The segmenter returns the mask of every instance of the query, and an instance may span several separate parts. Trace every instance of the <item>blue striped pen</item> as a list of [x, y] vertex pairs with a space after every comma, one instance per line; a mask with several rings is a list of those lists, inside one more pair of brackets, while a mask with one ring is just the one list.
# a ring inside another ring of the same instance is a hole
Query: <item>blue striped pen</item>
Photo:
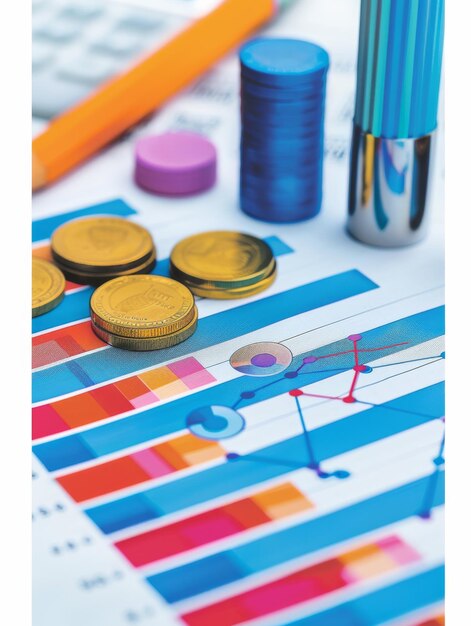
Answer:
[[362, 0], [361, 7], [356, 96], [350, 184], [348, 229], [353, 236], [360, 240], [374, 245], [387, 246], [405, 245], [420, 240], [425, 233], [428, 182], [434, 143], [433, 136], [437, 123], [444, 30], [444, 0]]
[[443, 42], [444, 0], [363, 0], [361, 14], [355, 121], [363, 130], [379, 137], [398, 138], [409, 138], [424, 135], [434, 130], [437, 122], [437, 111]]

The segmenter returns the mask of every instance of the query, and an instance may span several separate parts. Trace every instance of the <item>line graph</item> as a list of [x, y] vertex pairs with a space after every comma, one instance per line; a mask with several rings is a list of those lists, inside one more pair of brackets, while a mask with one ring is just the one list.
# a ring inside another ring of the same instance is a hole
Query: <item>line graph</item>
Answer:
[[[425, 493], [421, 508], [419, 511], [419, 515], [422, 519], [427, 520], [431, 518], [431, 513], [440, 475], [441, 472], [445, 463], [444, 453], [445, 443], [445, 428], [444, 428], [437, 455], [433, 460], [436, 468], [430, 476], [429, 482]], [[442, 418], [443, 425], [446, 419]]]
[[[244, 375], [172, 404], [173, 410], [158, 410], [170, 419], [178, 420], [195, 440], [220, 442], [220, 462], [203, 466], [197, 473], [186, 473], [171, 480], [147, 485], [143, 491], [132, 492], [112, 500], [94, 503], [84, 511], [105, 534], [171, 514], [238, 490], [300, 470], [307, 470], [317, 479], [327, 482], [344, 482], [359, 475], [344, 460], [336, 467], [332, 459], [432, 422], [439, 422], [443, 413], [443, 386], [441, 382], [418, 388], [409, 373], [443, 360], [446, 354], [441, 351], [441, 328], [431, 336], [424, 336], [422, 325], [402, 323], [372, 335], [370, 331], [301, 354], [294, 358], [290, 368], [261, 384], [250, 384], [261, 380]], [[425, 473], [422, 489], [415, 502], [415, 516], [428, 520], [441, 483], [441, 462], [438, 475]], [[400, 385], [403, 394], [389, 393], [386, 381], [405, 374], [410, 383]], [[325, 419], [326, 404], [334, 406], [334, 419]], [[316, 383], [329, 385], [328, 393], [315, 392]], [[364, 389], [378, 389], [374, 397], [364, 399]], [[432, 383], [441, 379], [437, 370], [433, 377], [425, 377]], [[443, 452], [437, 451], [429, 459], [443, 457]], [[154, 428], [155, 421], [153, 412], [148, 414]], [[391, 367], [391, 373], [374, 375]], [[343, 386], [339, 392], [332, 391], [339, 383]], [[402, 360], [397, 354], [405, 349]], [[245, 407], [252, 413], [246, 418]], [[106, 461], [102, 472], [108, 471]], [[259, 415], [267, 416], [259, 422]], [[127, 513], [132, 508], [132, 518]]]
[[[326, 395], [339, 396], [336, 387], [325, 389], [305, 388], [315, 383], [330, 385], [327, 379], [340, 377], [343, 381], [341, 390], [346, 397], [351, 380], [348, 373], [354, 366], [353, 343], [347, 339], [320, 336], [320, 340], [305, 347], [304, 338], [295, 339], [297, 356], [293, 358], [289, 368], [279, 374], [256, 379], [246, 375], [227, 376], [216, 385], [206, 387], [188, 397], [183, 397], [127, 415], [126, 420], [107, 420], [103, 423], [93, 424], [86, 430], [39, 443], [34, 446], [34, 452], [50, 471], [61, 469], [86, 461], [98, 460], [105, 455], [176, 433], [187, 428], [186, 419], [191, 412], [198, 408], [224, 405], [242, 414], [252, 405], [278, 397], [286, 404], [287, 393], [301, 387], [305, 393], [326, 391]], [[366, 330], [361, 329], [363, 338], [358, 344], [359, 364], [366, 366], [358, 377], [357, 388], [371, 385], [377, 379], [383, 365], [388, 363], [390, 378], [399, 375], [396, 367], [391, 370], [393, 364], [407, 357], [413, 362], [408, 366], [398, 366], [399, 369], [417, 367], [433, 362], [433, 356], [439, 356], [442, 348], [432, 343], [443, 335], [443, 307], [436, 307]], [[378, 365], [374, 367], [377, 375], [367, 376], [369, 370], [367, 364], [374, 357]], [[434, 413], [433, 404], [427, 402], [416, 409]], [[307, 397], [299, 398], [303, 407], [307, 408], [316, 399]], [[354, 390], [357, 402], [374, 399]], [[356, 406], [320, 398], [319, 402], [334, 402], [334, 406]], [[217, 361], [229, 361], [230, 352], [217, 357]], [[401, 344], [407, 339], [407, 344], [380, 351], [380, 347]], [[388, 402], [387, 408], [392, 411], [397, 402]], [[402, 414], [409, 408], [401, 404]], [[282, 417], [274, 406], [277, 413], [276, 421]], [[365, 406], [373, 407], [375, 402], [369, 402]], [[429, 360], [415, 358], [431, 356]], [[372, 350], [368, 354], [362, 351], [367, 349]], [[347, 326], [344, 337], [349, 334]], [[382, 399], [375, 398], [378, 402], [383, 403]], [[429, 414], [428, 419], [437, 416]], [[398, 397], [404, 394], [399, 390]]]
[[[351, 349], [334, 352], [318, 356], [310, 355], [304, 356], [300, 365], [267, 383], [241, 392], [238, 399], [229, 407], [204, 407], [192, 412], [187, 419], [187, 426], [195, 436], [217, 440], [235, 436], [243, 430], [245, 423], [244, 418], [236, 411], [248, 400], [253, 400], [260, 391], [289, 379], [295, 381], [304, 375], [310, 373], [309, 366], [320, 361], [333, 359], [350, 354], [353, 360], [351, 367], [341, 367], [315, 371], [320, 372], [342, 373], [351, 371], [352, 375], [347, 394], [330, 395], [307, 392], [298, 386], [286, 392], [294, 401], [305, 444], [306, 454], [306, 462], [280, 458], [268, 458], [258, 453], [246, 455], [251, 462], [277, 464], [295, 469], [306, 468], [311, 470], [321, 479], [334, 478], [344, 480], [350, 476], [348, 469], [339, 469], [329, 472], [324, 470], [316, 454], [313, 432], [308, 430], [301, 401], [303, 397], [340, 402], [347, 404], [359, 403], [374, 407], [378, 404], [358, 399], [355, 395], [361, 375], [369, 375], [376, 369], [415, 363], [429, 363], [445, 358], [445, 352], [419, 358], [406, 359], [371, 367], [365, 362], [375, 353], [409, 346], [407, 340], [387, 345], [362, 347], [363, 335], [354, 333], [346, 338], [352, 345]], [[433, 461], [437, 467], [431, 476], [419, 514], [424, 520], [429, 518], [439, 472], [445, 462], [443, 456], [445, 439], [443, 435], [437, 455]], [[272, 346], [275, 354], [277, 345], [283, 348], [282, 344], [251, 344], [239, 350], [254, 353], [253, 347], [263, 346], [265, 350]], [[258, 362], [271, 368], [277, 357], [270, 358], [271, 354], [263, 354], [263, 358], [258, 358]], [[244, 456], [234, 452], [227, 452], [226, 459], [231, 462], [244, 461]], [[256, 355], [252, 359], [252, 363], [256, 363], [257, 357], [262, 355]], [[429, 416], [439, 420], [442, 416]], [[217, 408], [218, 415], [213, 411]], [[246, 376], [252, 376], [247, 371]], [[197, 426], [195, 430], [195, 415]], [[410, 412], [417, 415], [417, 411]]]
[[[201, 614], [205, 620], [213, 607], [212, 596], [205, 597], [200, 595], [239, 581], [275, 566], [286, 559], [298, 556], [345, 538], [352, 526], [351, 535], [375, 529], [413, 517], [420, 523], [431, 520], [433, 510], [443, 504], [443, 474], [445, 437], [444, 432], [432, 460], [435, 469], [412, 482], [340, 510], [303, 519], [299, 523], [224, 549], [187, 562], [177, 562], [156, 568], [148, 578], [149, 583], [171, 603], [202, 596]], [[398, 406], [394, 400], [381, 403], [363, 400], [360, 391], [391, 377], [384, 378], [362, 385], [362, 379], [374, 375], [375, 370], [399, 367], [400, 373], [392, 372], [392, 377], [445, 360], [445, 352], [435, 351], [430, 345], [430, 354], [418, 356], [412, 352], [411, 358], [395, 359], [389, 363], [372, 363], [375, 353], [391, 350], [391, 355], [399, 347], [406, 349], [410, 346], [408, 340], [389, 344], [367, 346], [362, 334], [348, 336], [351, 346], [349, 350], [330, 351], [321, 357], [307, 354], [303, 356], [301, 363], [260, 385], [249, 386], [249, 377], [244, 377], [245, 387], [228, 409], [237, 413], [245, 406], [251, 406], [267, 387], [283, 386], [281, 395], [291, 399], [294, 406], [288, 419], [298, 418], [305, 454], [295, 454], [293, 448], [280, 448], [273, 455], [263, 450], [240, 454], [230, 450], [225, 456], [230, 465], [239, 464], [241, 469], [254, 464], [264, 471], [271, 466], [278, 465], [284, 475], [300, 469], [311, 469], [316, 478], [347, 481], [352, 475], [347, 467], [326, 471], [322, 464], [322, 456], [318, 452], [318, 429], [309, 430], [305, 412], [307, 399], [319, 399], [318, 408], [327, 403], [364, 405], [374, 410], [387, 408], [393, 419], [404, 419], [410, 429], [421, 423], [420, 419], [412, 421], [405, 416], [415, 416], [444, 424], [437, 399], [443, 394], [442, 388], [436, 390], [435, 400], [429, 403], [414, 402], [411, 394]], [[333, 367], [318, 370], [348, 375], [342, 377], [343, 393], [316, 393], [302, 385], [305, 379], [309, 386], [313, 384], [308, 375], [319, 361]], [[337, 359], [350, 355], [351, 363], [349, 367], [335, 367]], [[353, 441], [346, 441], [342, 451], [353, 448], [359, 444]], [[154, 499], [165, 497], [165, 490], [155, 491]], [[432, 394], [431, 387], [419, 391], [426, 396]], [[357, 429], [353, 427], [342, 432], [347, 435]], [[96, 521], [100, 521], [97, 511], [91, 515]], [[287, 379], [292, 382], [291, 389], [285, 387]], [[225, 615], [224, 619], [219, 615], [221, 623], [231, 619]], [[230, 449], [230, 439], [225, 441], [226, 449]], [[384, 416], [376, 413], [373, 418], [380, 419]], [[163, 532], [164, 525], [154, 532]], [[361, 520], [360, 527], [356, 525], [356, 519]], [[437, 414], [433, 414], [433, 407], [437, 407]], [[368, 422], [357, 422], [364, 427]], [[217, 571], [217, 576], [207, 573]]]

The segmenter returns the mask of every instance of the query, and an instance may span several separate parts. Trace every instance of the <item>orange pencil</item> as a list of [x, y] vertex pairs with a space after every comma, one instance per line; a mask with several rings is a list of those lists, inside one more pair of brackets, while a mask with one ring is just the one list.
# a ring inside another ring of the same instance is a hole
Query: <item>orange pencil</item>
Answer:
[[147, 115], [205, 71], [247, 36], [275, 15], [280, 5], [286, 4], [288, 0], [225, 0], [222, 4], [178, 34], [166, 44], [127, 72], [113, 79], [89, 97], [54, 120], [45, 131], [33, 140], [32, 186], [34, 190], [52, 182], [79, 164]]

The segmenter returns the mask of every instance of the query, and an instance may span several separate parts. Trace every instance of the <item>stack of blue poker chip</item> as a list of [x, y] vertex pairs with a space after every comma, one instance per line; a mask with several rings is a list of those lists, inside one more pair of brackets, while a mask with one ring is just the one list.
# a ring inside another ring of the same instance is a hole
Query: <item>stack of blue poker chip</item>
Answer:
[[261, 38], [250, 41], [240, 50], [241, 78], [241, 116], [242, 126], [241, 149], [240, 202], [243, 211], [256, 218], [276, 222], [294, 222], [312, 217], [320, 211], [322, 197], [323, 145], [326, 78], [329, 64], [328, 52], [314, 44], [301, 40]]

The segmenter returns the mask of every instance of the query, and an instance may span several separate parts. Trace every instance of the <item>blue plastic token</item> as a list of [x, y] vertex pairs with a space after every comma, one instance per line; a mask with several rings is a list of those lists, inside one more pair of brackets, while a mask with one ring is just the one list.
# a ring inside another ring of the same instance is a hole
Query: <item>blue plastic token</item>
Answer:
[[244, 46], [240, 52], [241, 76], [241, 124], [242, 128], [241, 147], [240, 203], [243, 211], [249, 215], [266, 221], [291, 222], [313, 217], [319, 212], [322, 198], [322, 176], [326, 79], [329, 62], [327, 51], [307, 41], [285, 39], [255, 39]]
[[264, 83], [272, 84], [276, 82], [295, 81], [298, 85], [318, 78], [317, 73], [327, 69], [329, 64], [329, 58], [327, 52], [322, 48], [310, 42], [292, 39], [279, 39], [262, 38], [252, 40], [243, 47], [240, 53], [240, 59], [243, 70], [247, 75], [259, 80]]

